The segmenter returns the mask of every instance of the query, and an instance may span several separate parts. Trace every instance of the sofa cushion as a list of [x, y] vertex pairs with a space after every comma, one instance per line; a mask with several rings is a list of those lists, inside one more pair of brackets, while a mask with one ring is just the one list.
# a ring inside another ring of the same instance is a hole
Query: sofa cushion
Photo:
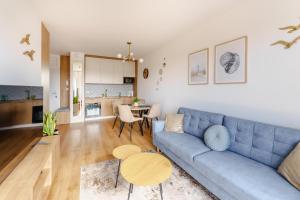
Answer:
[[224, 115], [196, 110], [185, 108], [179, 108], [178, 113], [180, 114], [184, 114], [184, 126], [183, 128], [184, 132], [201, 138], [202, 140], [205, 130], [209, 127], [217, 124], [222, 125]]
[[210, 151], [210, 149], [204, 144], [202, 140], [196, 137], [189, 134], [184, 133], [180, 134], [173, 134], [165, 132], [158, 132], [160, 133], [155, 133], [154, 138], [155, 141], [157, 141], [173, 153], [188, 163], [192, 164], [193, 162], [193, 158], [197, 155]]
[[237, 199], [250, 200], [295, 200], [300, 199], [300, 192], [291, 185], [272, 168], [260, 163], [240, 155], [229, 151], [219, 152], [215, 151], [211, 151], [204, 154], [199, 155], [194, 158], [194, 168], [198, 170], [202, 174], [212, 181], [217, 185], [225, 190]]
[[172, 132], [179, 133], [183, 133], [183, 121], [184, 115], [182, 114], [166, 114], [165, 127], [165, 131], [170, 132], [170, 131]]
[[224, 151], [228, 149], [230, 145], [230, 136], [228, 132], [227, 128], [221, 125], [213, 125], [206, 130], [204, 134], [204, 141], [207, 146], [211, 149], [217, 151]]
[[278, 169], [278, 172], [283, 176], [293, 185], [299, 190], [300, 190], [300, 143], [298, 143], [298, 144], [294, 150], [289, 154], [281, 164]]
[[225, 116], [223, 125], [227, 127], [231, 137], [231, 145], [229, 149], [230, 151], [235, 152], [244, 156], [250, 158], [274, 168], [277, 168], [283, 160], [296, 145], [300, 140], [300, 131], [298, 130], [287, 128], [270, 125], [242, 119], [231, 117]]

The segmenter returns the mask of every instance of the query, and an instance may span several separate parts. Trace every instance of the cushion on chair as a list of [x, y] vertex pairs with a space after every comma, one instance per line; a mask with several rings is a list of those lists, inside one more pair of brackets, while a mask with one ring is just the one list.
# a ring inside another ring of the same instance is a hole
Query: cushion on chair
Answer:
[[221, 125], [213, 125], [206, 130], [204, 134], [204, 141], [207, 146], [211, 149], [217, 151], [224, 151], [228, 149], [230, 145], [230, 136], [227, 130], [227, 128]]
[[173, 153], [188, 163], [192, 164], [195, 156], [209, 151], [211, 150], [204, 144], [202, 140], [196, 137], [189, 134], [184, 133], [180, 134], [172, 134], [165, 132], [159, 132], [153, 134], [154, 140], [157, 141]]
[[182, 114], [166, 114], [165, 126], [165, 130], [166, 132], [177, 133], [183, 133], [183, 119], [184, 115]]
[[194, 168], [198, 171], [237, 199], [250, 200], [300, 200], [300, 192], [286, 181], [286, 180], [277, 173], [275, 169], [240, 155], [229, 151], [219, 152], [215, 151], [211, 151], [194, 157]]
[[222, 125], [224, 115], [196, 110], [187, 108], [179, 108], [178, 113], [180, 114], [184, 114], [184, 126], [183, 128], [184, 132], [198, 137], [202, 139], [205, 131], [209, 127], [217, 124]]
[[284, 176], [288, 181], [298, 189], [300, 190], [300, 143], [298, 143], [298, 144], [294, 150], [289, 154], [281, 164], [278, 169], [278, 172]]

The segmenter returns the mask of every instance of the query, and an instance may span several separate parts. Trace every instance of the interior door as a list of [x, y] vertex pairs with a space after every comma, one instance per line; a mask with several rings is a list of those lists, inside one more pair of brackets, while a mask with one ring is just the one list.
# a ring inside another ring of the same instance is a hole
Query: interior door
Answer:
[[50, 66], [49, 89], [49, 111], [53, 112], [60, 108], [60, 56], [58, 55], [51, 55], [50, 58]]
[[49, 94], [50, 92], [49, 99], [49, 110], [52, 112], [60, 108], [60, 69], [50, 68], [50, 85]]

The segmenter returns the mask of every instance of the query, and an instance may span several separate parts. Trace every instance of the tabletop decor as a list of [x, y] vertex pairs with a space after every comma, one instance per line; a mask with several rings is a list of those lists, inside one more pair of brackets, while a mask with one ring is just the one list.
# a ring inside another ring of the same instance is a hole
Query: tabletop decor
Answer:
[[[114, 200], [127, 199], [129, 184], [121, 175], [118, 181], [118, 186], [116, 189], [115, 186], [116, 176], [118, 168], [118, 159], [111, 160], [84, 166], [81, 167], [80, 185], [80, 199], [99, 200], [97, 199]], [[163, 183], [164, 200], [186, 199], [191, 200], [218, 200], [218, 198], [216, 197], [199, 184], [190, 176], [175, 164], [173, 164], [173, 171], [171, 177], [167, 181]], [[135, 186], [130, 198], [132, 200], [159, 200], [160, 198], [159, 186]]]
[[195, 84], [208, 84], [208, 80], [209, 60], [209, 50], [208, 48], [189, 54], [188, 57], [188, 75], [189, 73], [188, 80], [188, 84], [192, 85]]
[[247, 36], [245, 36], [215, 46], [215, 80], [215, 84], [220, 84], [241, 83], [247, 83]]
[[138, 107], [139, 105], [140, 99], [136, 98], [134, 98], [133, 101], [133, 106]]

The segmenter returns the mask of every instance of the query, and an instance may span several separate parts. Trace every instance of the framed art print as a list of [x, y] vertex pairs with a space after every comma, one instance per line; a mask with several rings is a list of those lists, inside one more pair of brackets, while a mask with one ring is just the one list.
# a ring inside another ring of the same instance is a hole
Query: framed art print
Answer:
[[205, 49], [189, 54], [188, 59], [188, 81], [189, 85], [206, 84], [208, 84], [208, 80], [209, 62], [209, 49]]
[[215, 69], [214, 71], [215, 75], [214, 79], [215, 84], [224, 84], [243, 83], [247, 83], [247, 37], [246, 36], [227, 42], [215, 46]]

